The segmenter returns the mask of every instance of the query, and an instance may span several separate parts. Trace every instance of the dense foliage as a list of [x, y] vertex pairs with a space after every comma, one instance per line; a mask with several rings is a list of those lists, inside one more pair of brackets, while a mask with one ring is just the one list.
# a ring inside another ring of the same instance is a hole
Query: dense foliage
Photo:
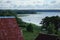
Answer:
[[27, 27], [27, 31], [32, 32], [33, 32], [33, 25], [31, 24], [30, 23]]
[[[43, 28], [45, 28], [47, 32], [49, 25], [50, 27], [50, 22], [52, 24], [54, 24], [54, 29], [56, 30], [55, 34], [57, 34], [58, 30], [60, 27], [60, 17], [58, 16], [47, 17], [49, 16], [45, 17], [46, 18], [42, 19], [41, 24], [43, 24]], [[52, 25], [51, 28], [53, 28]], [[50, 28], [48, 29], [52, 30]]]
[[0, 12], [0, 16], [16, 16], [18, 14], [14, 12], [13, 12], [9, 10], [5, 11], [7, 10], [2, 11], [1, 9]]

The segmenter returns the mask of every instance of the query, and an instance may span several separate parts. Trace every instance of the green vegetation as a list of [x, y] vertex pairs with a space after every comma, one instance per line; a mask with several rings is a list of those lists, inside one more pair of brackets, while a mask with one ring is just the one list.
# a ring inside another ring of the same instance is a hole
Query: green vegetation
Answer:
[[0, 16], [15, 16], [18, 15], [14, 12], [8, 10], [6, 11], [5, 9], [4, 11], [0, 11]]
[[27, 29], [28, 32], [33, 32], [33, 28], [32, 24], [29, 24], [26, 29]]
[[40, 27], [36, 26], [33, 26], [33, 32], [28, 32], [25, 28], [23, 31], [24, 39], [27, 40], [36, 40], [34, 39], [38, 36], [40, 31]]
[[34, 40], [36, 38], [40, 31], [40, 27], [34, 24], [30, 23], [27, 23], [23, 22], [20, 18], [18, 22], [19, 22], [19, 25], [22, 29], [23, 34], [24, 38], [24, 40]]
[[36, 12], [29, 10], [0, 10], [0, 13], [6, 13], [6, 11], [9, 11], [11, 14], [11, 12], [19, 14], [36, 14]]
[[43, 30], [44, 28], [46, 32], [47, 31], [48, 34], [57, 34], [58, 35], [59, 30], [58, 30], [60, 27], [60, 17], [58, 16], [53, 16], [51, 17], [46, 17], [43, 19], [42, 20], [41, 24], [43, 24], [42, 27]]
[[54, 34], [56, 32], [54, 24], [50, 23], [47, 29], [47, 33], [50, 34]]

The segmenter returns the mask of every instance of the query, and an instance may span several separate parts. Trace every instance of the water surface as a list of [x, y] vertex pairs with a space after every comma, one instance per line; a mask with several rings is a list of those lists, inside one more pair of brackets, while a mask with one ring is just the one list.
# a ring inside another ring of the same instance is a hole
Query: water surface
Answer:
[[[41, 13], [33, 14], [19, 14], [19, 16], [18, 17], [22, 19], [24, 22], [31, 23], [35, 24], [40, 26], [41, 24], [40, 23], [44, 17], [45, 18], [47, 16], [51, 17], [52, 16], [60, 16], [60, 12], [39, 12]], [[20, 17], [20, 15], [21, 15], [21, 16]]]

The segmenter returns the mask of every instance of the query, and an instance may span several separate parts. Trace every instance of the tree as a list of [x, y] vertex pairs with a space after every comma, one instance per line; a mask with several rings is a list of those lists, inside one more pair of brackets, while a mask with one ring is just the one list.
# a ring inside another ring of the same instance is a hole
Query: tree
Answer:
[[47, 17], [49, 16], [45, 17], [44, 20], [43, 18], [41, 24], [43, 24], [43, 29], [44, 27], [47, 31], [47, 29], [50, 24], [50, 23], [54, 24], [56, 32], [54, 33], [57, 34], [58, 32], [58, 28], [60, 28], [60, 17], [58, 16]]
[[47, 28], [47, 33], [50, 34], [55, 34], [56, 31], [55, 28], [54, 24], [50, 23], [49, 22], [49, 26]]
[[17, 13], [13, 12], [10, 10], [0, 10], [0, 16], [17, 16]]
[[33, 27], [31, 23], [27, 26], [27, 31], [29, 32], [33, 32]]

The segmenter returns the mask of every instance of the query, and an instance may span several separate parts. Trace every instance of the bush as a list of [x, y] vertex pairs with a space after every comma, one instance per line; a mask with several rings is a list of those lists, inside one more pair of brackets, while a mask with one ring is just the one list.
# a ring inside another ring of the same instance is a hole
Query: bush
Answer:
[[27, 29], [28, 32], [33, 32], [33, 28], [32, 24], [29, 24], [26, 29]]

